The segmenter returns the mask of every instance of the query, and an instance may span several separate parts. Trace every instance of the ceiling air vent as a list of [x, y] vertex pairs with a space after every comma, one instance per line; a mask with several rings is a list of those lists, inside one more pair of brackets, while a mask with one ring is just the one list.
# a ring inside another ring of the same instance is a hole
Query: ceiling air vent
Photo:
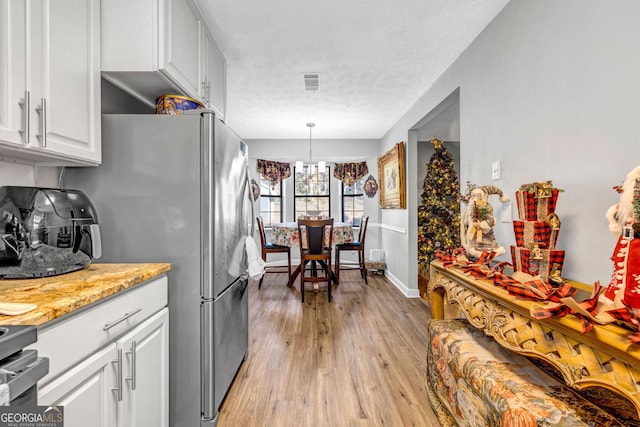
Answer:
[[310, 91], [317, 91], [319, 88], [319, 73], [303, 73], [305, 85], [305, 90]]

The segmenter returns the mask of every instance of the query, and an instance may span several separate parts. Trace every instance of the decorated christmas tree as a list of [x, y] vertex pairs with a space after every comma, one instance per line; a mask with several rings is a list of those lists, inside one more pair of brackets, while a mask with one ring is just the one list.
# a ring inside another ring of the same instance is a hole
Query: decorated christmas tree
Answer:
[[431, 142], [435, 150], [427, 166], [427, 174], [424, 180], [423, 189], [421, 196], [421, 204], [418, 208], [418, 263], [429, 263], [434, 259], [436, 250], [451, 250], [460, 247], [460, 223], [459, 184], [452, 155], [443, 146], [442, 142], [435, 137]]

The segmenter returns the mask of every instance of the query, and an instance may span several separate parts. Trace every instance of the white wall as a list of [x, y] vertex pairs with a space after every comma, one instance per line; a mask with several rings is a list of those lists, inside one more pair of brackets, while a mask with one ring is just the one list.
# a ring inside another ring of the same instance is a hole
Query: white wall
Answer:
[[[549, 180], [562, 189], [556, 210], [563, 223], [557, 248], [567, 250], [563, 276], [588, 283], [598, 280], [607, 285], [612, 269], [610, 259], [616, 239], [609, 234], [604, 214], [609, 206], [617, 202], [617, 195], [611, 187], [621, 183], [627, 172], [640, 163], [640, 134], [637, 124], [640, 117], [640, 26], [636, 24], [640, 11], [638, 0], [617, 0], [605, 3], [599, 0], [513, 0], [459, 58], [395, 125], [382, 139], [381, 153], [399, 141], [407, 141], [407, 183], [416, 182], [416, 163], [417, 139], [408, 131], [445, 98], [459, 88], [460, 94], [460, 119], [461, 183], [470, 180], [477, 184], [496, 184], [512, 197], [521, 184]], [[407, 251], [417, 231], [409, 228], [407, 235], [383, 230], [380, 243], [395, 256], [387, 262], [390, 272], [409, 288], [417, 287], [416, 255]], [[380, 223], [402, 226], [416, 215], [417, 193], [409, 193], [407, 210], [382, 210]], [[499, 242], [507, 247], [515, 242], [511, 223], [499, 223], [495, 230]], [[501, 181], [491, 182], [491, 162], [502, 160], [503, 176]], [[498, 199], [491, 199], [497, 209]]]
[[21, 186], [30, 186], [57, 187], [58, 173], [58, 168], [50, 167], [35, 167], [16, 163], [8, 159], [2, 159], [0, 162], [0, 186], [8, 186], [12, 185]]

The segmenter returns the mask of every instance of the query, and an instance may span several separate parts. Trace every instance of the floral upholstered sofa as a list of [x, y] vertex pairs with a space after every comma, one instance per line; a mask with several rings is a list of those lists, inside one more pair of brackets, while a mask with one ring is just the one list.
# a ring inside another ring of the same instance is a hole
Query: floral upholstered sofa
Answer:
[[430, 335], [427, 365], [427, 385], [432, 406], [443, 426], [491, 426], [514, 427], [545, 426], [574, 427], [599, 427], [624, 426], [618, 420], [585, 399], [538, 368], [525, 357], [504, 349], [491, 338], [460, 320], [433, 320], [430, 325]]

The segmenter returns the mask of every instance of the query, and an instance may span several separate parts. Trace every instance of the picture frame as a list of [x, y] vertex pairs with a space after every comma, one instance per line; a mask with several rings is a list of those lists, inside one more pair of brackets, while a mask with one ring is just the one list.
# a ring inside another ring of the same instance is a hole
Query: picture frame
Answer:
[[369, 175], [367, 179], [364, 184], [364, 191], [368, 198], [373, 198], [378, 191], [378, 184], [375, 179], [372, 175]]
[[399, 142], [382, 156], [377, 159], [378, 167], [379, 191], [380, 195], [379, 200], [379, 204], [381, 208], [395, 208], [406, 209], [405, 159], [404, 150], [404, 142]]

